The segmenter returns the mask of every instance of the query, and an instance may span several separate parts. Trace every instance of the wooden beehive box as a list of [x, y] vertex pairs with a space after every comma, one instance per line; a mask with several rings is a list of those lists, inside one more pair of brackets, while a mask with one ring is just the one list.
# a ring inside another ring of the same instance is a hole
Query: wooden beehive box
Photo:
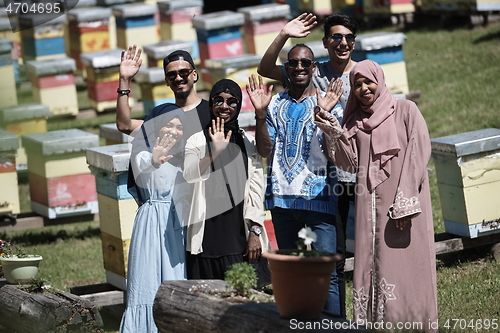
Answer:
[[32, 210], [51, 219], [59, 217], [74, 215], [94, 214], [98, 212], [97, 197], [94, 178], [87, 165], [85, 157], [85, 150], [99, 145], [99, 139], [97, 135], [77, 129], [70, 129], [22, 135], [22, 140], [28, 159], [28, 174], [30, 187], [31, 205]]
[[447, 233], [473, 238], [493, 233], [500, 232], [500, 144], [500, 129], [489, 128], [481, 130], [442, 137], [431, 140], [433, 157], [435, 165], [444, 222]]

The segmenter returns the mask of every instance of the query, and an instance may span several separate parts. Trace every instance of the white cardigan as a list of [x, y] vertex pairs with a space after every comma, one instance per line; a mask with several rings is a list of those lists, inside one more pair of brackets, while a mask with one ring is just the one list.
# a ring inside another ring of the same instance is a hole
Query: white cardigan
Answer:
[[[185, 152], [184, 169], [183, 173], [185, 180], [189, 183], [194, 183], [194, 190], [190, 209], [186, 245], [186, 250], [192, 254], [195, 255], [203, 252], [202, 244], [206, 217], [206, 205], [205, 182], [210, 175], [210, 167], [203, 175], [200, 174], [199, 163], [201, 159], [205, 157], [206, 151], [206, 140], [203, 132], [197, 132], [188, 139], [185, 146]], [[248, 158], [248, 175], [245, 187], [243, 212], [244, 218], [246, 235], [248, 240], [249, 228], [251, 221], [260, 225], [263, 231], [260, 237], [263, 252], [269, 251], [269, 244], [267, 234], [264, 225], [265, 214], [264, 209], [264, 193], [265, 189], [262, 162], [262, 158], [257, 151], [254, 137], [239, 129], [243, 136]]]

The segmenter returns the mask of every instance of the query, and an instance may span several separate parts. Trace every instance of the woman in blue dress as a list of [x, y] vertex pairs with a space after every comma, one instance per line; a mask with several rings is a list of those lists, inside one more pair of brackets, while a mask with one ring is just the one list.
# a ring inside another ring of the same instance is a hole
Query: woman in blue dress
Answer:
[[153, 316], [153, 305], [157, 290], [164, 280], [186, 280], [184, 232], [181, 221], [183, 217], [179, 215], [174, 204], [173, 194], [176, 182], [182, 187], [182, 171], [179, 163], [182, 161], [184, 112], [176, 104], [166, 104], [151, 121], [145, 121], [132, 143], [131, 166], [135, 183], [131, 187], [129, 177], [129, 190], [134, 194], [139, 206], [135, 220], [129, 249], [126, 308], [120, 326], [120, 333], [158, 333]]

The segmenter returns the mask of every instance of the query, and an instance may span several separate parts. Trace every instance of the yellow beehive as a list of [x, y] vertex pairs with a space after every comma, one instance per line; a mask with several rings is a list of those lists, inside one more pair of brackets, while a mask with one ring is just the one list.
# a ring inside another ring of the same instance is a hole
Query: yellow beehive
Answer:
[[20, 209], [19, 192], [15, 158], [17, 149], [19, 148], [19, 139], [17, 135], [0, 129], [0, 184], [2, 184], [2, 191], [0, 191], [0, 215], [9, 214], [16, 214], [20, 213]]
[[393, 94], [405, 94], [409, 93], [409, 88], [405, 61], [398, 62], [390, 63], [380, 65], [384, 72], [386, 81], [386, 85], [389, 91]]
[[41, 104], [49, 105], [52, 115], [74, 115], [78, 114], [78, 103], [75, 82], [74, 84], [73, 73], [76, 69], [76, 64], [74, 59], [66, 57], [65, 58], [40, 61], [28, 61], [26, 67], [31, 76], [32, 83], [34, 83], [32, 90], [34, 101]]
[[99, 193], [98, 194], [99, 213], [101, 224], [100, 228], [102, 232], [105, 232], [111, 236], [123, 239], [127, 239], [131, 238], [132, 230], [134, 222], [137, 206], [135, 199], [124, 199], [118, 200]]
[[0, 107], [6, 106], [17, 105], [17, 98], [15, 76], [15, 71], [13, 62], [11, 57], [12, 43], [11, 39], [0, 38], [0, 77], [2, 78], [0, 81], [0, 89], [2, 92], [2, 98], [0, 98]]
[[446, 231], [450, 233], [473, 238], [495, 232], [500, 232], [500, 202], [498, 198], [500, 194], [500, 129], [486, 129], [438, 138], [432, 140], [432, 152], [435, 165], [442, 210]]
[[128, 253], [137, 207], [136, 202], [127, 190], [128, 169], [130, 157], [130, 144], [116, 144], [116, 145], [97, 147], [88, 149], [86, 153], [87, 162], [95, 177], [98, 196], [99, 214], [104, 264], [107, 282], [125, 290], [126, 284]]

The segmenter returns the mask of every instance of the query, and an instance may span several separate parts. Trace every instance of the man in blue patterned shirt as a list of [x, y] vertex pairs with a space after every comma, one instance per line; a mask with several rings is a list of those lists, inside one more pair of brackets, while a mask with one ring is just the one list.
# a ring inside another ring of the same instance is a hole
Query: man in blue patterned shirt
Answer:
[[[271, 212], [277, 242], [280, 249], [295, 249], [299, 230], [307, 225], [317, 234], [317, 241], [312, 244], [314, 248], [333, 253], [337, 252], [336, 235], [337, 213], [337, 196], [334, 191], [337, 184], [336, 167], [328, 160], [323, 148], [326, 137], [314, 122], [315, 110], [319, 106], [327, 104], [324, 100], [333, 97], [338, 105], [330, 112], [341, 120], [343, 110], [338, 101], [342, 93], [341, 80], [331, 81], [329, 94], [322, 94], [312, 85], [312, 75], [316, 68], [313, 51], [304, 44], [297, 44], [289, 51], [288, 60], [284, 66], [290, 79], [291, 88], [271, 97], [271, 91], [263, 92], [261, 77], [259, 86], [254, 77], [250, 78], [250, 84], [247, 89], [256, 111], [256, 141], [258, 152], [264, 157], [269, 157], [267, 187], [265, 200], [267, 209]], [[337, 275], [334, 271], [325, 310], [341, 316], [341, 308]]]

